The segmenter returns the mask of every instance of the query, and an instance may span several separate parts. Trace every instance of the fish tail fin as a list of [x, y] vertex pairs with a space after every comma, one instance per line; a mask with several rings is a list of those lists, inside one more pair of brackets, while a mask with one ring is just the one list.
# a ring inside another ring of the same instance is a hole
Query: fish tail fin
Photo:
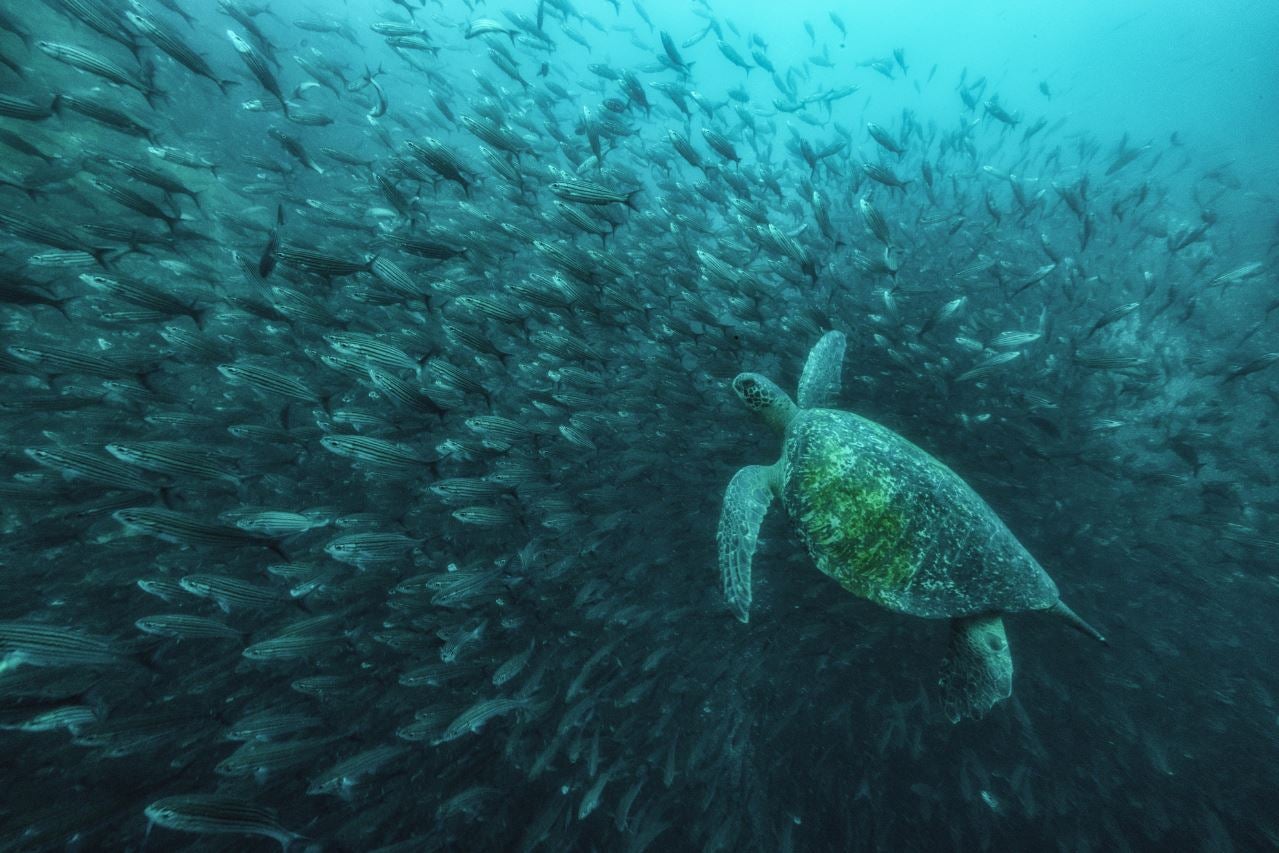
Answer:
[[210, 315], [213, 310], [213, 306], [207, 306], [202, 308], [193, 308], [190, 316], [198, 329], [202, 331], [204, 330]]

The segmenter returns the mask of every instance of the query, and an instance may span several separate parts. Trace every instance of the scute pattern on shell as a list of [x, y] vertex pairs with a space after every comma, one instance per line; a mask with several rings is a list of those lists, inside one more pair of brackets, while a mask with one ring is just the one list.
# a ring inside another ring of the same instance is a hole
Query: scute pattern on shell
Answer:
[[897, 612], [932, 618], [948, 618], [988, 612], [1035, 610], [1050, 606], [1059, 598], [1055, 584], [980, 497], [946, 466], [892, 431], [851, 413], [829, 410], [805, 410], [794, 419], [786, 433], [783, 458], [782, 502], [817, 567], [850, 592]]

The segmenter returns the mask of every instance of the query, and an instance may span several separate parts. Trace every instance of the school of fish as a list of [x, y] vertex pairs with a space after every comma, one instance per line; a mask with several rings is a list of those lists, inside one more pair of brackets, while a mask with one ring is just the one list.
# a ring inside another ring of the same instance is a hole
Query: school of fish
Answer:
[[[857, 35], [851, 11], [804, 23], [813, 54], [783, 58], [732, 4], [695, 1], [696, 30], [663, 23], [638, 0], [526, 0], [477, 4], [377, 0], [285, 15], [256, 0], [0, 0], [0, 741], [8, 782], [0, 816], [0, 850], [542, 850], [1183, 849], [1279, 846], [1279, 821], [1260, 805], [1273, 795], [1279, 700], [1266, 678], [1279, 516], [1275, 479], [1279, 228], [1235, 213], [1253, 186], [1233, 165], [1202, 162], [1182, 138], [1143, 141], [1057, 113], [1050, 83], [1019, 102], [976, 69], [937, 67], [897, 46], [831, 55]], [[720, 591], [714, 529], [725, 484], [740, 465], [776, 456], [776, 440], [733, 397], [733, 376], [755, 370], [793, 388], [807, 351], [830, 329], [848, 336], [840, 405], [895, 429], [965, 477], [1112, 640], [1104, 654], [1029, 620], [1012, 620], [1020, 659], [1015, 696], [979, 724], [949, 725], [931, 682], [944, 629], [875, 609], [817, 573], [782, 520], [765, 522], [749, 626], [735, 620]], [[949, 109], [925, 115], [904, 104], [941, 89]]]

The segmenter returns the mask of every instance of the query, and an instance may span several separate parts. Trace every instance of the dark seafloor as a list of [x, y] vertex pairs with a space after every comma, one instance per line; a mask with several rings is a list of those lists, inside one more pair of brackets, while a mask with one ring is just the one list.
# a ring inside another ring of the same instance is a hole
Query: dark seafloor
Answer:
[[[7, 850], [988, 850], [1253, 850], [1279, 847], [1276, 429], [1276, 207], [1273, 183], [1199, 156], [1179, 137], [1146, 140], [1055, 113], [1051, 86], [1014, 102], [982, 68], [938, 67], [889, 43], [831, 57], [852, 13], [812, 21], [813, 56], [778, 56], [731, 4], [693, 6], [699, 26], [672, 28], [637, 2], [365, 3], [306, 8], [221, 0], [0, 2], [0, 748], [0, 849]], [[1109, 650], [1034, 614], [1011, 618], [1016, 692], [981, 721], [950, 725], [936, 703], [943, 624], [890, 614], [845, 593], [818, 573], [779, 514], [765, 521], [750, 625], [732, 619], [719, 592], [714, 527], [725, 485], [739, 466], [775, 460], [779, 445], [728, 389], [738, 370], [760, 370], [793, 391], [807, 350], [829, 328], [849, 335], [841, 405], [895, 429], [964, 475], [1054, 577], [1074, 608], [1109, 634]], [[908, 106], [921, 90], [947, 106], [926, 115]]]

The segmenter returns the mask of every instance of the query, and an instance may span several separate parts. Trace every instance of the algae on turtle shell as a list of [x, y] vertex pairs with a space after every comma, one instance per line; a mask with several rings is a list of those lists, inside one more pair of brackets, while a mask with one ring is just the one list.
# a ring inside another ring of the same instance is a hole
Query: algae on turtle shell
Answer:
[[751, 600], [750, 573], [759, 527], [773, 498], [777, 496], [818, 569], [853, 594], [901, 614], [951, 620], [951, 635], [940, 681], [945, 711], [952, 721], [981, 716], [1011, 694], [1013, 666], [1001, 616], [1012, 612], [1045, 611], [1060, 616], [1102, 643], [1105, 639], [1061, 602], [1057, 586], [988, 505], [956, 473], [899, 434], [855, 414], [830, 408], [838, 391], [845, 342], [842, 333], [830, 332], [812, 349], [799, 385], [798, 406], [773, 382], [752, 372], [738, 375], [732, 385], [744, 403], [783, 435], [782, 456], [774, 465], [744, 467], [733, 478], [726, 493], [718, 533], [720, 567], [727, 600], [740, 621], [747, 622]]

